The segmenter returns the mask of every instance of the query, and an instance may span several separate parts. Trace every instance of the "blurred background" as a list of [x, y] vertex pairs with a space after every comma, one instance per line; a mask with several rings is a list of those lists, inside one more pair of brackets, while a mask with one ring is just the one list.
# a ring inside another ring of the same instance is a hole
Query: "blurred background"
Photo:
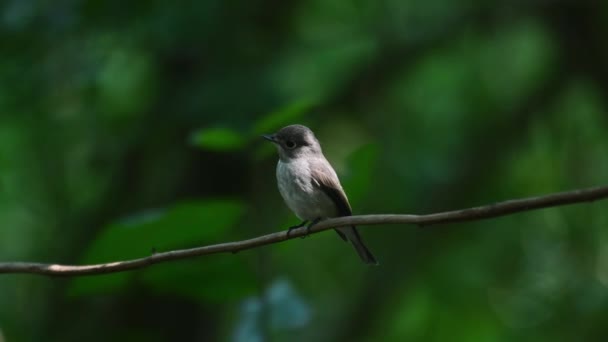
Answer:
[[[282, 202], [275, 181], [276, 150], [258, 137], [291, 123], [307, 124], [317, 133], [326, 154], [337, 170], [356, 214], [383, 213], [424, 214], [603, 184], [608, 174], [608, 2], [580, 1], [315, 0], [185, 1], [45, 1], [3, 0], [0, 11], [0, 260], [79, 264], [106, 262], [146, 256], [150, 253], [244, 239], [278, 231], [298, 222]], [[361, 227], [360, 232], [382, 265], [370, 268], [362, 264], [354, 251], [331, 231], [239, 253], [208, 256], [158, 265], [139, 271], [92, 277], [51, 278], [29, 275], [0, 275], [0, 340], [8, 341], [432, 341], [595, 341], [608, 337], [608, 212], [605, 201], [517, 214], [497, 219], [424, 228], [397, 225]]]

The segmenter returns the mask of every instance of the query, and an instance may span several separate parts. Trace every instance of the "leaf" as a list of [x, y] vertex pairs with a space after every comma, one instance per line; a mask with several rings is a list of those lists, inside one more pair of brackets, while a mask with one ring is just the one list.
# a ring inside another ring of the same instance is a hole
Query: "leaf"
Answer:
[[170, 263], [146, 270], [140, 280], [151, 289], [160, 294], [178, 294], [183, 297], [206, 302], [211, 301], [221, 303], [232, 300], [237, 300], [256, 292], [256, 283], [254, 274], [243, 260], [233, 255], [226, 255], [175, 263]]
[[[205, 200], [180, 203], [166, 210], [155, 210], [142, 213], [109, 225], [91, 245], [83, 258], [82, 263], [86, 264], [107, 262], [144, 257], [151, 254], [153, 249], [160, 252], [220, 240], [230, 228], [238, 221], [244, 210], [244, 205], [241, 201], [221, 200]], [[106, 290], [117, 291], [125, 287], [129, 282], [132, 273], [122, 273], [92, 278], [77, 278], [72, 283], [69, 293], [73, 295], [82, 295], [102, 292]]]
[[194, 133], [191, 137], [191, 143], [196, 146], [205, 149], [216, 151], [231, 151], [241, 149], [245, 144], [246, 140], [244, 136], [233, 130], [225, 128], [211, 128], [209, 129], [202, 129]]
[[301, 100], [292, 103], [275, 111], [263, 117], [262, 119], [258, 120], [254, 126], [253, 131], [254, 135], [273, 133], [280, 128], [290, 124], [295, 124], [295, 121], [299, 119], [315, 105], [317, 101], [307, 100]]

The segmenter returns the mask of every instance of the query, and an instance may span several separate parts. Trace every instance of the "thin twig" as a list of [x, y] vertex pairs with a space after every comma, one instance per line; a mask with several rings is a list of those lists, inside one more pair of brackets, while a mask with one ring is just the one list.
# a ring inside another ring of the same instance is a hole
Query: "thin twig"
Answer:
[[[465, 209], [425, 215], [408, 215], [390, 214], [353, 216], [328, 219], [322, 221], [312, 227], [310, 233], [315, 233], [337, 227], [356, 225], [409, 224], [425, 226], [465, 221], [472, 221], [502, 216], [525, 211], [604, 199], [608, 197], [608, 186], [603, 186], [522, 199], [505, 201], [499, 203]], [[73, 276], [96, 275], [134, 270], [147, 267], [158, 263], [218, 253], [233, 253], [296, 238], [306, 235], [306, 227], [291, 231], [287, 236], [287, 231], [281, 231], [246, 240], [216, 244], [189, 249], [177, 250], [153, 254], [147, 257], [137, 259], [90, 265], [67, 265], [20, 262], [10, 262], [0, 263], [0, 273], [25, 273], [52, 276]]]

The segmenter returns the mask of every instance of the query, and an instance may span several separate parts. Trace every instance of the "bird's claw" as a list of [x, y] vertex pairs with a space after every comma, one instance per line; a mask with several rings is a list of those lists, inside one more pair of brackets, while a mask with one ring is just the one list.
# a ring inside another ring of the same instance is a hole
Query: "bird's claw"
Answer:
[[303, 222], [297, 225], [292, 226], [288, 228], [287, 233], [287, 235], [288, 239], [292, 231], [300, 228], [306, 225], [308, 221], [303, 221]]
[[306, 227], [305, 235], [301, 236], [301, 238], [305, 238], [309, 236], [311, 232], [311, 228], [322, 219], [318, 218], [314, 220], [309, 224], [308, 223], [307, 225], [308, 221], [304, 221], [300, 224], [289, 227], [287, 231], [287, 238], [289, 238], [292, 231], [303, 227]]
[[311, 232], [311, 228], [321, 220], [322, 219], [318, 218], [314, 220], [311, 223], [306, 226], [306, 233], [302, 238], [308, 237], [309, 236]]

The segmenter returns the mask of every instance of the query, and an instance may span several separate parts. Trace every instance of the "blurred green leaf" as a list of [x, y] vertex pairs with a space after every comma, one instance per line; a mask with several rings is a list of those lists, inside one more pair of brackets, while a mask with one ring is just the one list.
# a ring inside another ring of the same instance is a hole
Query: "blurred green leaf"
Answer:
[[233, 130], [225, 128], [213, 128], [209, 129], [202, 129], [194, 133], [191, 137], [191, 143], [201, 148], [210, 150], [221, 151], [230, 151], [239, 149], [243, 147], [246, 141], [245, 137], [241, 134]]
[[114, 122], [128, 121], [140, 115], [151, 105], [152, 97], [156, 88], [156, 77], [151, 56], [142, 51], [138, 51], [130, 48], [124, 48], [113, 46], [107, 42], [100, 43], [105, 59], [97, 79], [97, 83], [100, 99], [99, 105], [103, 108], [103, 112], [106, 118]]
[[284, 126], [297, 123], [297, 121], [317, 103], [315, 101], [307, 100], [301, 100], [292, 103], [273, 112], [263, 117], [254, 124], [253, 133], [256, 135], [272, 133]]
[[418, 285], [409, 290], [403, 294], [403, 298], [396, 300], [394, 307], [395, 312], [390, 312], [390, 317], [387, 322], [380, 329], [379, 333], [383, 340], [385, 339], [394, 341], [401, 340], [423, 340], [431, 322], [433, 306], [433, 300], [428, 288]]
[[95, 294], [105, 294], [118, 292], [127, 286], [132, 275], [128, 272], [121, 273], [110, 274], [92, 278], [77, 278], [71, 282], [67, 292], [69, 296], [79, 296]]
[[[474, 62], [480, 73], [480, 79], [483, 85], [483, 90], [487, 92], [487, 99], [494, 101], [502, 106], [508, 106], [519, 101], [528, 94], [533, 91], [555, 71], [555, 44], [544, 26], [534, 21], [523, 21], [520, 24], [506, 27], [498, 32], [493, 33], [485, 40], [479, 42], [477, 55], [473, 58]], [[505, 54], [513, 58], [504, 58]]]
[[[85, 264], [106, 262], [144, 257], [151, 254], [154, 249], [160, 252], [205, 243], [219, 241], [240, 218], [244, 210], [244, 205], [241, 201], [227, 200], [206, 200], [181, 203], [166, 210], [148, 211], [110, 225], [105, 229], [89, 248], [81, 262]], [[108, 285], [113, 290], [117, 290], [127, 284], [126, 278], [130, 276], [126, 274], [111, 275], [92, 278], [78, 278], [73, 281], [70, 293], [74, 295], [97, 293], [104, 290], [103, 286]]]
[[353, 203], [363, 198], [370, 187], [373, 180], [372, 178], [378, 155], [378, 149], [376, 145], [372, 144], [368, 144], [363, 146], [350, 155], [347, 162], [348, 162], [350, 173], [344, 177], [343, 182], [351, 203]]
[[256, 289], [255, 275], [241, 258], [233, 255], [225, 255], [162, 265], [146, 270], [141, 279], [148, 287], [161, 294], [177, 294], [183, 297], [198, 300], [202, 302], [209, 301], [220, 303], [227, 301], [240, 299], [244, 296], [252, 294]]

